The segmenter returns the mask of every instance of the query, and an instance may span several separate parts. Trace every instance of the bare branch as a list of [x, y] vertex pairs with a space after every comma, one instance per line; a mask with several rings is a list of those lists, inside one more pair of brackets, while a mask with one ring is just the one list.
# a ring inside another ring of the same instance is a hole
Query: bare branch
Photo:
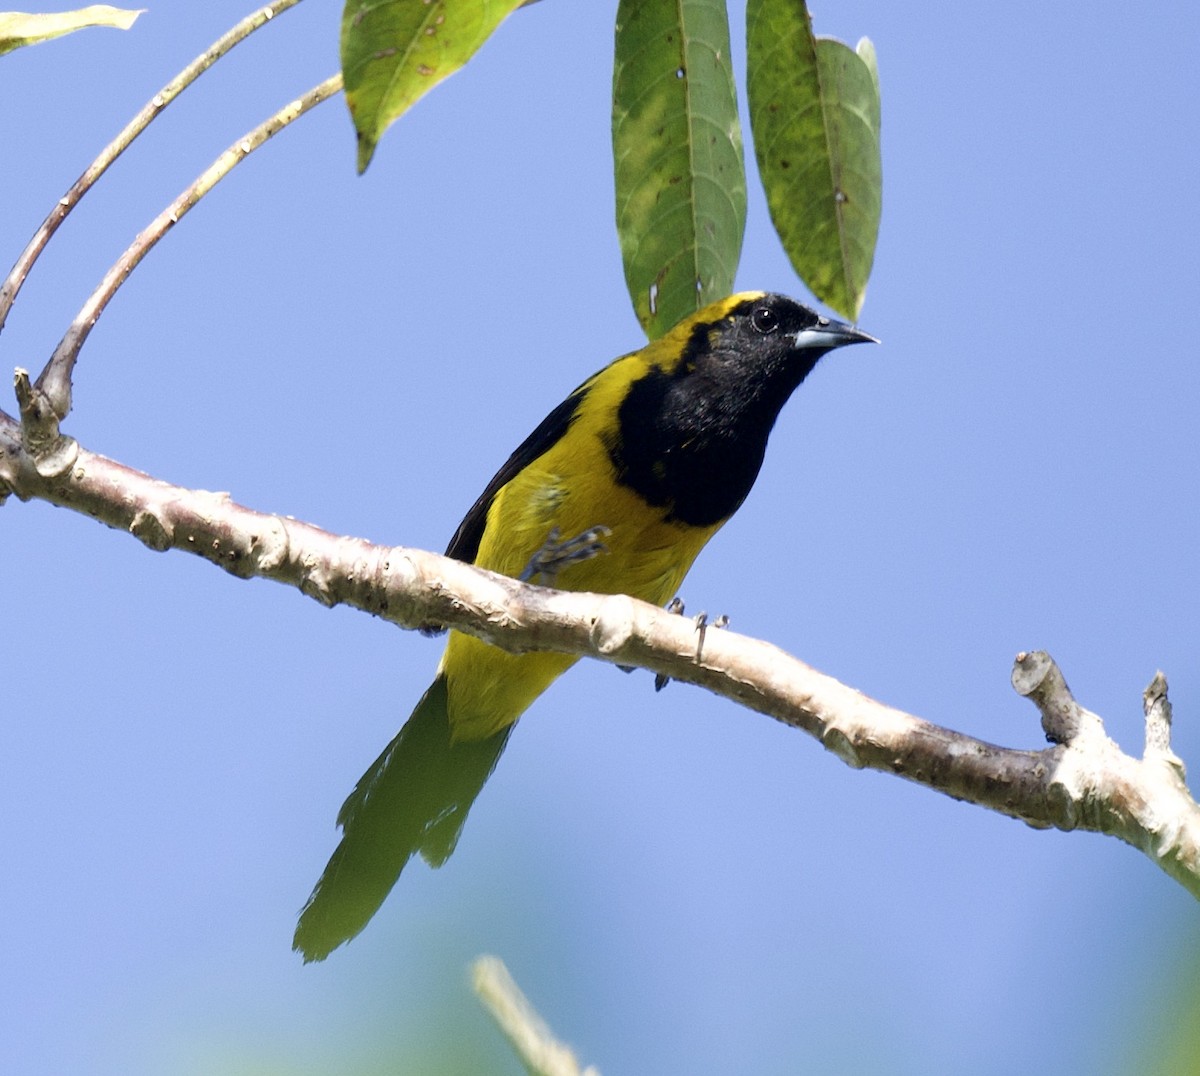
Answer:
[[1170, 751], [1172, 708], [1167, 695], [1167, 680], [1162, 672], [1158, 671], [1143, 693], [1143, 707], [1146, 720], [1145, 739], [1145, 750], [1147, 754], [1154, 752], [1166, 753]]
[[1036, 703], [1051, 736], [1064, 741], [1040, 751], [1001, 748], [872, 700], [767, 643], [726, 631], [708, 631], [700, 652], [696, 622], [625, 596], [563, 592], [537, 587], [423, 551], [340, 537], [291, 518], [262, 514], [236, 504], [227, 495], [176, 487], [74, 446], [74, 460], [62, 470], [33, 457], [17, 422], [0, 415], [0, 489], [74, 509], [134, 535], [153, 550], [179, 549], [198, 554], [240, 577], [260, 576], [289, 584], [326, 605], [347, 604], [407, 628], [435, 622], [466, 632], [511, 651], [551, 650], [649, 669], [663, 676], [694, 683], [808, 733], [850, 766], [885, 771], [1041, 828], [1084, 829], [1113, 835], [1141, 850], [1194, 895], [1200, 898], [1200, 809], [1188, 793], [1179, 761], [1161, 747], [1166, 683], [1146, 703], [1157, 730], [1143, 761], [1125, 755], [1105, 734], [1099, 718], [1076, 704], [1053, 660], [1041, 653], [1018, 655], [1014, 685]]
[[1012, 683], [1015, 690], [1035, 703], [1042, 715], [1042, 726], [1049, 743], [1069, 744], [1085, 731], [1103, 731], [1098, 718], [1078, 705], [1057, 665], [1045, 651], [1021, 652], [1016, 656], [1012, 673]]
[[592, 1066], [582, 1070], [571, 1049], [559, 1042], [520, 989], [501, 960], [493, 956], [481, 956], [472, 965], [472, 982], [477, 994], [529, 1073], [535, 1076], [599, 1076], [598, 1070]]
[[154, 245], [222, 179], [253, 151], [312, 108], [341, 90], [343, 77], [338, 73], [292, 101], [229, 147], [140, 233], [109, 270], [77, 315], [36, 382], [37, 387], [49, 401], [60, 418], [65, 418], [71, 408], [71, 377], [78, 354], [89, 333], [115, 293]]
[[106, 170], [178, 95], [236, 45], [275, 16], [297, 4], [301, 0], [276, 0], [240, 21], [159, 90], [85, 170], [66, 193], [60, 198], [18, 258], [7, 277], [0, 286], [0, 332], [29, 272], [49, 240], [66, 217]]

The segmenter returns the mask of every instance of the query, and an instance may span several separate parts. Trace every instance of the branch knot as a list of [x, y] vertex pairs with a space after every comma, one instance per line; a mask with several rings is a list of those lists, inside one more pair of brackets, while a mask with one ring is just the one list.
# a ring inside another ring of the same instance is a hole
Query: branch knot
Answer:
[[1045, 651], [1019, 652], [1015, 659], [1011, 677], [1012, 685], [1018, 694], [1031, 699], [1041, 713], [1041, 722], [1047, 741], [1056, 744], [1069, 744], [1085, 731], [1101, 731], [1099, 719], [1081, 707], [1073, 697], [1061, 671], [1051, 656]]
[[50, 479], [63, 475], [72, 467], [79, 455], [79, 446], [73, 439], [62, 435], [59, 429], [60, 418], [51, 400], [42, 389], [32, 384], [28, 371], [18, 367], [14, 374], [14, 388], [21, 414], [21, 442], [39, 477]]

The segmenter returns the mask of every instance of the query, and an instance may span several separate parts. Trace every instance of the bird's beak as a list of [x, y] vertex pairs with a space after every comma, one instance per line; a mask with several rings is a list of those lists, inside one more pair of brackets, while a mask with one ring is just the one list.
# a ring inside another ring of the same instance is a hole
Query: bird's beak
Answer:
[[793, 336], [793, 345], [794, 349], [816, 348], [831, 349], [855, 343], [880, 343], [878, 339], [852, 326], [822, 316], [816, 325], [799, 331]]

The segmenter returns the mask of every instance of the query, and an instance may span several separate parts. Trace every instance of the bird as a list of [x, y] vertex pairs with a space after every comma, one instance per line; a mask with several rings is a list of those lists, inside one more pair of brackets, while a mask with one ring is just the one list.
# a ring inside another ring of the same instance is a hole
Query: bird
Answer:
[[[700, 550], [743, 503], [758, 476], [771, 430], [784, 404], [827, 352], [846, 345], [879, 341], [856, 327], [831, 319], [782, 294], [743, 291], [705, 306], [644, 347], [618, 358], [576, 388], [525, 439], [492, 478], [459, 525], [444, 555], [504, 575], [575, 591], [623, 593], [661, 606], [672, 599]], [[338, 814], [341, 839], [300, 914], [293, 943], [306, 962], [323, 958], [359, 933], [386, 899], [408, 861], [418, 852], [433, 868], [443, 865], [454, 850], [469, 811], [496, 764], [519, 717], [578, 658], [549, 652], [510, 653], [452, 629], [434, 679], [398, 734], [359, 780]]]

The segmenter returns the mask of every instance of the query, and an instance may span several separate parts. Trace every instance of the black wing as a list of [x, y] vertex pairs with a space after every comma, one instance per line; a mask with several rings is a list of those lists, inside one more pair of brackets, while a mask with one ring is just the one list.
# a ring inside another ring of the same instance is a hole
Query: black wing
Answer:
[[590, 379], [550, 412], [512, 454], [491, 480], [458, 527], [445, 552], [446, 556], [468, 563], [475, 561], [491, 504], [499, 490], [522, 470], [543, 454], [565, 435], [591, 385]]

